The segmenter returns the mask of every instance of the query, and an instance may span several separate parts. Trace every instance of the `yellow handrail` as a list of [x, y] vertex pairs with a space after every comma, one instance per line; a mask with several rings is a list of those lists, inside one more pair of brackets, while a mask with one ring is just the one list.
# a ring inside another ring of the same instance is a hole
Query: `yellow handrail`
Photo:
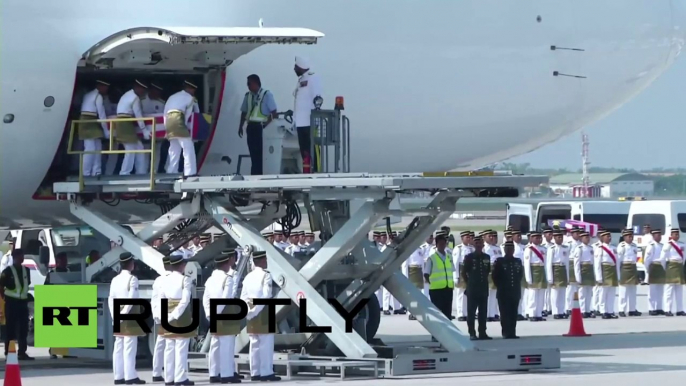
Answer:
[[[155, 168], [156, 124], [154, 117], [146, 117], [144, 118], [118, 118], [95, 120], [72, 120], [71, 123], [68, 145], [67, 154], [72, 155], [79, 155], [79, 190], [84, 191], [84, 184], [83, 167], [84, 155], [89, 154], [107, 154], [127, 154], [150, 153], [150, 180], [149, 189], [153, 190], [155, 186]], [[151, 131], [151, 144], [150, 149], [136, 150], [113, 150], [115, 138], [115, 133], [116, 123], [127, 122], [137, 122], [140, 121], [150, 121], [152, 126]], [[91, 151], [81, 151], [73, 150], [73, 144], [77, 125], [83, 123], [112, 123], [110, 126], [109, 147], [107, 150]]]

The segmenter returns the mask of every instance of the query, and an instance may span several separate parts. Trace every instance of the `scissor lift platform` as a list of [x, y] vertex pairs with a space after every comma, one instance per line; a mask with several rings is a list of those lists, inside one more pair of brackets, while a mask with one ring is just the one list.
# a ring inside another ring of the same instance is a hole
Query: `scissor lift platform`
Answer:
[[[331, 327], [331, 333], [310, 335], [301, 344], [302, 355], [288, 359], [304, 361], [311, 367], [322, 367], [321, 349], [343, 353], [330, 359], [349, 361], [342, 367], [363, 368], [367, 360], [379, 363], [379, 375], [388, 376], [465, 371], [499, 371], [560, 368], [560, 354], [558, 349], [517, 349], [481, 351], [400, 272], [401, 265], [427, 238], [455, 212], [460, 197], [513, 197], [524, 187], [540, 186], [549, 177], [516, 175], [492, 172], [467, 173], [424, 173], [386, 174], [354, 173], [247, 176], [235, 175], [198, 177], [160, 176], [101, 177], [53, 184], [58, 199], [69, 200], [72, 214], [121, 246], [87, 268], [88, 279], [105, 267], [116, 265], [119, 252], [126, 250], [162, 274], [161, 253], [147, 244], [185, 221], [203, 216], [203, 224], [220, 228], [246, 251], [262, 250], [267, 252], [269, 269], [279, 290], [275, 297], [290, 298], [296, 305], [299, 298], [308, 299], [307, 316], [314, 325]], [[337, 300], [348, 310], [371, 296], [383, 285], [440, 344], [441, 349], [421, 348], [393, 352], [392, 358], [379, 358], [379, 354], [369, 343], [374, 336], [367, 337], [364, 328], [346, 334], [344, 320], [316, 288], [328, 280], [339, 279], [349, 271], [349, 285], [337, 295]], [[313, 227], [324, 235], [323, 246], [302, 266], [294, 267], [287, 255], [262, 237], [259, 230], [283, 218], [288, 210], [300, 204], [305, 205]], [[98, 211], [99, 195], [115, 196], [120, 194], [175, 199], [177, 205], [137, 234], [132, 234]], [[370, 245], [367, 235], [379, 221], [390, 216], [414, 215], [413, 220], [383, 252]], [[432, 192], [432, 202], [423, 209], [392, 209], [388, 206], [398, 194], [419, 192]], [[249, 343], [245, 329], [236, 339], [236, 353], [240, 354]], [[277, 323], [285, 320], [293, 306], [278, 306], [276, 310]], [[246, 214], [240, 210], [254, 203], [263, 203], [263, 209], [257, 214]], [[222, 250], [221, 241], [217, 241], [205, 248], [208, 254]], [[202, 365], [194, 358], [190, 365]], [[350, 264], [354, 269], [340, 269]]]

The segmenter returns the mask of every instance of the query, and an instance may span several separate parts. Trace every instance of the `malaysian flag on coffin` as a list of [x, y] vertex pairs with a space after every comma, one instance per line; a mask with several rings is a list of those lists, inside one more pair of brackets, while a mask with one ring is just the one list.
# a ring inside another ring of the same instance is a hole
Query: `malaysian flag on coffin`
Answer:
[[585, 231], [589, 233], [591, 237], [596, 237], [598, 231], [599, 225], [587, 222], [580, 221], [574, 220], [549, 220], [547, 224], [551, 227], [557, 226], [563, 229], [570, 230], [576, 227], [584, 229]]

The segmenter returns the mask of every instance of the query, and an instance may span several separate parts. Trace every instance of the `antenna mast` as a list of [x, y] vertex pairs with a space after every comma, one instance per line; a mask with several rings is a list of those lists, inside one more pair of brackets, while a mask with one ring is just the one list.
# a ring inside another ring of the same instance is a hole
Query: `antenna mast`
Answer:
[[582, 197], [586, 198], [588, 197], [589, 185], [590, 185], [588, 173], [588, 168], [590, 164], [589, 157], [589, 140], [587, 134], [582, 132], [582, 183]]

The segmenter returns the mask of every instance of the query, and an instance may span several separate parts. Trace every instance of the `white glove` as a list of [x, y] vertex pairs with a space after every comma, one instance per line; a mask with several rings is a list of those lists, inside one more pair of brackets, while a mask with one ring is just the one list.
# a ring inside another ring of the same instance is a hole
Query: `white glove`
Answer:
[[145, 140], [149, 140], [151, 137], [151, 131], [147, 126], [146, 128], [142, 130], [143, 136], [143, 137]]
[[110, 137], [110, 133], [109, 129], [105, 128], [103, 128], [103, 132], [104, 136], [105, 139], [109, 139]]

